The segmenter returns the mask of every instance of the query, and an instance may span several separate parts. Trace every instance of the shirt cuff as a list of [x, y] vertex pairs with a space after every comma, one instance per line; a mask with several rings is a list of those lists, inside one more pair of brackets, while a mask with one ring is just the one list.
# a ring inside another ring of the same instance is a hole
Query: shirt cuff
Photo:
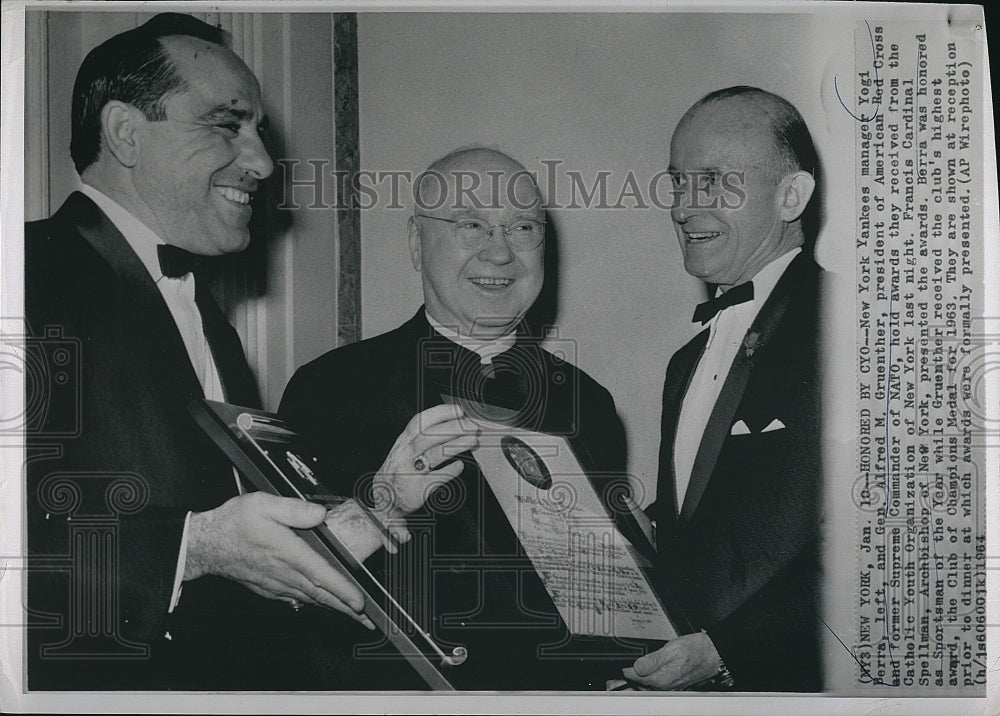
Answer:
[[190, 518], [192, 514], [189, 510], [186, 516], [184, 524], [173, 585], [170, 602], [168, 609], [168, 613], [172, 613], [179, 602], [182, 590], [183, 582], [183, 577], [185, 572]]

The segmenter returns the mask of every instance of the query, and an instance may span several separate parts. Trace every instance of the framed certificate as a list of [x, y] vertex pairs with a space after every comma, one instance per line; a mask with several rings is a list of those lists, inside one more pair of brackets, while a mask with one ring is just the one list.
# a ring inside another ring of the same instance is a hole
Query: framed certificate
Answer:
[[479, 444], [473, 456], [571, 635], [582, 637], [603, 637], [621, 642], [640, 641], [664, 642], [694, 630], [670, 593], [669, 587], [654, 566], [655, 551], [636, 521], [634, 511], [638, 509], [626, 496], [595, 487], [599, 477], [587, 473], [566, 438], [512, 426], [516, 414], [506, 408], [474, 402], [462, 397], [444, 396], [445, 400], [462, 406], [467, 418], [475, 422], [481, 430]]

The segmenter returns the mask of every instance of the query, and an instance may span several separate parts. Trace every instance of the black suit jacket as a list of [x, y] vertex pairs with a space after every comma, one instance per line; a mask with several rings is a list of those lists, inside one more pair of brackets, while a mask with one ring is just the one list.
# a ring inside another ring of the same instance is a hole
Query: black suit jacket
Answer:
[[[677, 504], [673, 454], [680, 405], [708, 337], [707, 329], [674, 354], [667, 369], [664, 389], [657, 500], [648, 511], [658, 522], [658, 548], [669, 578], [695, 626], [707, 630], [730, 669], [738, 690], [813, 691], [822, 689], [822, 667], [819, 648], [819, 523], [821, 492], [820, 392], [818, 355], [820, 270], [810, 257], [802, 253], [791, 262], [756, 317], [729, 372], [702, 439], [683, 505]], [[733, 425], [742, 420], [750, 434], [732, 434]], [[785, 427], [764, 431], [776, 419]]]
[[[335, 466], [336, 473], [324, 476], [336, 492], [364, 497], [366, 480], [378, 470], [392, 445], [409, 420], [420, 411], [442, 403], [442, 394], [463, 395], [517, 410], [520, 426], [565, 437], [588, 469], [598, 493], [613, 501], [623, 484], [625, 459], [624, 432], [609, 393], [584, 373], [520, 336], [516, 345], [493, 360], [495, 378], [484, 378], [478, 356], [433, 332], [422, 309], [408, 322], [389, 333], [329, 352], [298, 370], [286, 389], [279, 411], [314, 447], [323, 464]], [[617, 646], [609, 652], [606, 644], [571, 643], [553, 605], [474, 460], [466, 454], [464, 473], [429, 496], [425, 507], [407, 520], [414, 537], [395, 558], [380, 550], [367, 561], [394, 594], [441, 643], [468, 647], [469, 661], [446, 672], [459, 689], [599, 689], [638, 653], [622, 658]], [[378, 654], [392, 656], [392, 649], [357, 646], [372, 642], [372, 636], [356, 630], [355, 648], [330, 669], [341, 675], [345, 688], [419, 688], [422, 684], [399, 662], [373, 660]], [[582, 649], [601, 654], [605, 659], [584, 659]]]
[[[29, 574], [28, 686], [32, 689], [265, 688], [286, 684], [262, 648], [269, 644], [276, 654], [291, 610], [285, 605], [263, 599], [227, 580], [209, 577], [186, 583], [180, 604], [172, 615], [167, 614], [186, 512], [210, 510], [238, 493], [230, 464], [188, 416], [187, 404], [203, 394], [172, 316], [143, 264], [108, 218], [85, 196], [76, 192], [51, 219], [26, 225], [25, 258], [26, 314], [34, 338], [28, 352], [38, 370], [27, 377], [29, 412], [27, 491]], [[237, 365], [220, 366], [229, 402], [254, 406], [259, 398], [234, 330], [227, 323], [229, 350]]]

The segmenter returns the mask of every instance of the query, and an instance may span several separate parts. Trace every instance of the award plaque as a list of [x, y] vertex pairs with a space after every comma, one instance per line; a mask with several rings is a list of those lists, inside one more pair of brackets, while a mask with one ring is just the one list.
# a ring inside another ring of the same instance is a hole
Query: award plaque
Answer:
[[[316, 476], [322, 468], [317, 459], [304, 449], [295, 432], [275, 415], [261, 411], [203, 399], [190, 403], [189, 409], [199, 425], [223, 451], [238, 471], [258, 490], [279, 496], [302, 499], [332, 507], [348, 499], [330, 493]], [[451, 647], [447, 653], [435, 642], [424, 628], [399, 606], [385, 588], [326, 525], [322, 524], [312, 529], [296, 530], [302, 538], [358, 587], [365, 596], [364, 612], [432, 690], [455, 690], [444, 671], [461, 665], [467, 657], [465, 647]], [[359, 505], [386, 538], [393, 539], [378, 520]], [[384, 600], [391, 610], [392, 616], [382, 605]], [[417, 638], [412, 638], [407, 632], [416, 633]]]

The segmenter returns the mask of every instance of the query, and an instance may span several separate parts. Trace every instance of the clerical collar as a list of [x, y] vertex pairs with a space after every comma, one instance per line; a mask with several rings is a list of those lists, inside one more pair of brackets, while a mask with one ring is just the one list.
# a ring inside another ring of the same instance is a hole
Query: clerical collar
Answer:
[[[755, 309], [762, 306], [793, 259], [802, 251], [801, 247], [796, 247], [763, 267], [751, 280], [754, 290], [754, 296], [752, 303]], [[724, 292], [718, 286], [714, 295], [719, 296]]]
[[436, 321], [425, 309], [425, 317], [432, 328], [444, 337], [460, 346], [477, 354], [480, 358], [481, 364], [491, 364], [493, 358], [511, 348], [516, 341], [516, 330], [511, 332], [499, 338], [491, 340], [482, 340], [460, 334], [456, 331]]
[[160, 267], [156, 246], [166, 243], [153, 231], [118, 203], [91, 185], [83, 184], [81, 191], [92, 200], [115, 226], [141, 261], [154, 281], [158, 282], [164, 277]]

